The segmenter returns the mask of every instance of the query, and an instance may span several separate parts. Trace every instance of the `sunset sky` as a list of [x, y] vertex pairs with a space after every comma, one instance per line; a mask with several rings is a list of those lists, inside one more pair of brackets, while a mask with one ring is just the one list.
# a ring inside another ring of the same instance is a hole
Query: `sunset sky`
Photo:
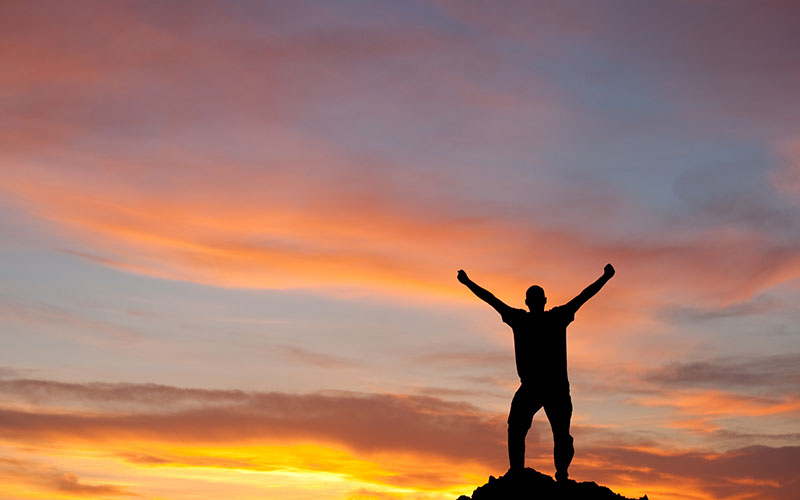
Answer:
[[[799, 4], [791, 1], [270, 1], [2, 1], [0, 11], [0, 500], [46, 499], [247, 500], [453, 500], [507, 470], [505, 418], [517, 381], [510, 328], [455, 279], [458, 268], [512, 306], [523, 307], [526, 287], [540, 283], [553, 307], [574, 297], [612, 262], [618, 273], [579, 313], [567, 333], [576, 456], [569, 473], [577, 481], [595, 481], [625, 495], [663, 500], [800, 498], [800, 31]], [[528, 466], [553, 474], [551, 430], [542, 412], [528, 437]]]

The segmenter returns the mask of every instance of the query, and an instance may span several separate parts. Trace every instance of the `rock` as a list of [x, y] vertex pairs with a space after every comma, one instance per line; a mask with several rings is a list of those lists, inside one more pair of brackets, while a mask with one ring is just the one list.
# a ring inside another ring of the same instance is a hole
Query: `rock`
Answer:
[[[557, 483], [554, 479], [531, 468], [525, 468], [521, 473], [512, 477], [509, 473], [499, 478], [491, 476], [486, 484], [477, 488], [473, 493], [471, 498], [463, 495], [457, 500], [633, 500], [615, 493], [606, 487], [600, 486], [593, 482], [583, 482], [579, 483], [571, 480]], [[637, 500], [648, 500], [646, 495]]]

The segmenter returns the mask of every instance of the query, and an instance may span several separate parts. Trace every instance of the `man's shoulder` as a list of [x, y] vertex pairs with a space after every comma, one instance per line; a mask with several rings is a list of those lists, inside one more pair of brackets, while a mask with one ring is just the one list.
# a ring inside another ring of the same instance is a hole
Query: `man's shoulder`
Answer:
[[567, 304], [563, 304], [552, 308], [545, 312], [551, 315], [562, 318], [568, 322], [574, 321], [574, 312]]
[[527, 310], [510, 307], [503, 312], [502, 317], [503, 321], [507, 323], [516, 321], [527, 316], [528, 312]]

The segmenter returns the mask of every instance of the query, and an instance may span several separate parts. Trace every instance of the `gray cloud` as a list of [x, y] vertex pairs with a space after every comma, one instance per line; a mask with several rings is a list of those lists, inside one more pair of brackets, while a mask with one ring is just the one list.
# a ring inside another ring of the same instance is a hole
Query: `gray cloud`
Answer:
[[[800, 481], [797, 477], [796, 468], [800, 460], [800, 446], [779, 447], [752, 446], [715, 454], [696, 452], [659, 454], [628, 448], [603, 447], [582, 450], [585, 454], [603, 457], [603, 470], [591, 470], [593, 477], [609, 477], [610, 482], [618, 474], [627, 476], [628, 480], [639, 481], [646, 483], [654, 477], [675, 481], [679, 484], [684, 481], [687, 486], [700, 485], [701, 489], [714, 498], [742, 498], [777, 499], [796, 498], [800, 492]], [[635, 464], [637, 468], [631, 469], [629, 464]]]
[[787, 306], [782, 301], [760, 295], [751, 299], [720, 307], [693, 307], [682, 305], [672, 305], [661, 308], [658, 314], [661, 319], [668, 322], [685, 322], [689, 323], [727, 318], [736, 318], [763, 315], [783, 310]]
[[780, 197], [774, 196], [775, 190], [768, 176], [768, 170], [756, 162], [764, 162], [764, 158], [753, 158], [742, 164], [717, 164], [693, 169], [678, 176], [674, 184], [674, 191], [677, 197], [683, 201], [689, 212], [689, 217], [686, 222], [693, 224], [706, 224], [710, 226], [733, 225], [759, 232], [769, 231], [774, 239], [775, 251], [783, 250], [789, 253], [797, 251], [788, 244], [800, 237], [797, 216], [797, 208]]
[[672, 363], [649, 372], [645, 379], [660, 384], [682, 386], [748, 387], [797, 388], [800, 381], [800, 353], [744, 358], [720, 358]]

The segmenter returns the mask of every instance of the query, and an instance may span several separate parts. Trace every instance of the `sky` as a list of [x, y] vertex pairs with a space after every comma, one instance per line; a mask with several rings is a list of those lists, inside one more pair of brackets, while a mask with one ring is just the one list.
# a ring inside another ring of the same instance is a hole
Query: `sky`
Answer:
[[[579, 313], [567, 332], [575, 446], [571, 478], [601, 483], [626, 496], [689, 500], [789, 499], [800, 495], [800, 310], [800, 8], [792, 1], [308, 1], [8, 1], [0, 3], [0, 462], [1, 499], [453, 500], [507, 470], [505, 442], [508, 405], [517, 386], [511, 332], [495, 312], [455, 280], [459, 269], [513, 307], [524, 307], [524, 292], [531, 283], [544, 286], [551, 307], [569, 301], [613, 263], [618, 273]], [[528, 465], [552, 475], [552, 440], [545, 416], [538, 413], [528, 439]]]

